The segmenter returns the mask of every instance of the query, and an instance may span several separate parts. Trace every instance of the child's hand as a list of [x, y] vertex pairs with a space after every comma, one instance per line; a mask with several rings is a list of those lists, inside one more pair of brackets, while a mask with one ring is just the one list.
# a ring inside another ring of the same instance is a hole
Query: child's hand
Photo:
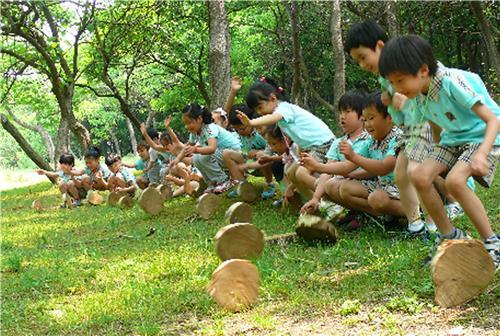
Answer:
[[173, 169], [179, 162], [179, 160], [175, 159], [176, 160], [172, 160], [169, 164], [169, 170]]
[[342, 141], [341, 141], [339, 145], [339, 149], [340, 153], [344, 155], [347, 160], [350, 160], [355, 154], [350, 143], [348, 141], [344, 140]]
[[255, 159], [257, 154], [259, 151], [254, 149], [252, 150], [250, 150], [248, 154], [248, 158], [253, 159]]
[[392, 98], [390, 94], [386, 91], [383, 91], [381, 95], [381, 99], [382, 103], [386, 106], [389, 106], [391, 104]]
[[231, 78], [231, 91], [236, 92], [238, 92], [241, 88], [242, 86], [242, 82], [240, 78], [236, 76], [235, 76]]
[[196, 153], [197, 146], [194, 146], [188, 145], [185, 150], [185, 156], [191, 156]]
[[309, 154], [305, 152], [303, 152], [300, 154], [299, 161], [300, 159], [300, 164], [309, 170], [311, 173], [316, 171], [319, 163]]
[[403, 107], [407, 99], [407, 97], [399, 93], [395, 93], [392, 98], [392, 102], [394, 109], [394, 110], [398, 111], [402, 110]]
[[115, 191], [120, 192], [124, 190], [125, 189], [121, 187], [117, 187], [116, 186]]
[[238, 119], [240, 120], [244, 127], [245, 126], [251, 126], [251, 124], [250, 120], [247, 115], [242, 112], [238, 110], [236, 111]]
[[487, 159], [487, 155], [481, 152], [476, 152], [473, 156], [471, 160], [471, 165], [472, 173], [475, 175], [484, 176], [488, 174], [489, 168], [489, 163]]
[[313, 213], [317, 210], [319, 205], [319, 201], [314, 198], [313, 198], [303, 205], [300, 211], [302, 213]]
[[257, 162], [260, 164], [266, 164], [274, 160], [271, 159], [273, 159], [272, 156], [270, 156], [264, 155], [259, 158]]
[[144, 123], [141, 123], [140, 126], [140, 130], [142, 134], [146, 134], [147, 133], [147, 129]]
[[165, 126], [166, 129], [170, 128], [171, 119], [171, 115], [170, 115], [166, 117], [164, 122]]

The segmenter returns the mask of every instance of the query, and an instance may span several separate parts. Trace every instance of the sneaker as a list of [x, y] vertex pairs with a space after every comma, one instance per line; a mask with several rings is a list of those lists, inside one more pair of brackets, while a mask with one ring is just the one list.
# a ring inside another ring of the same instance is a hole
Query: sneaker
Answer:
[[238, 193], [237, 188], [236, 188], [232, 190], [227, 194], [228, 199], [229, 198], [237, 198], [239, 196]]
[[433, 222], [425, 222], [426, 230], [431, 233], [436, 233], [438, 230], [436, 224]]
[[495, 265], [496, 270], [500, 270], [500, 235], [497, 235], [495, 238], [491, 238], [483, 240], [484, 246], [488, 253], [492, 258]]
[[72, 205], [73, 203], [73, 207], [77, 207], [81, 205], [81, 201], [80, 199], [76, 200], [78, 199], [74, 199]]
[[420, 235], [424, 233], [426, 229], [425, 223], [423, 220], [419, 219], [416, 220], [408, 224], [407, 229], [408, 234], [409, 234], [412, 236], [416, 236]]
[[464, 212], [462, 208], [458, 202], [454, 202], [450, 203], [445, 206], [447, 213], [449, 219], [452, 220], [464, 215]]
[[348, 210], [348, 211], [344, 217], [336, 221], [339, 226], [343, 226], [348, 224], [353, 220], [355, 219], [358, 213], [357, 211], [352, 210]]
[[320, 213], [324, 214], [324, 216], [327, 221], [331, 221], [337, 218], [344, 212], [345, 208], [333, 202], [327, 200], [321, 199], [318, 206]]
[[283, 198], [281, 198], [277, 200], [272, 203], [273, 206], [277, 208], [278, 208], [282, 207], [283, 203]]
[[220, 194], [225, 192], [234, 186], [234, 185], [233, 181], [229, 180], [226, 181], [218, 184], [217, 185], [213, 192], [217, 194]]
[[274, 196], [276, 193], [276, 188], [274, 183], [269, 183], [271, 184], [267, 184], [267, 186], [266, 190], [263, 191], [261, 195], [262, 199], [268, 199], [274, 197]]
[[213, 193], [217, 185], [215, 184], [210, 184], [204, 191], [204, 193]]
[[[424, 262], [423, 262], [425, 266], [430, 266], [431, 262], [433, 258], [436, 253], [439, 246], [443, 241], [450, 238], [445, 238], [439, 233], [438, 233], [433, 240], [433, 242], [429, 253], [427, 257], [424, 258]], [[460, 229], [459, 228], [455, 228], [455, 237], [450, 239], [456, 240], [463, 239], [470, 239], [470, 237]]]

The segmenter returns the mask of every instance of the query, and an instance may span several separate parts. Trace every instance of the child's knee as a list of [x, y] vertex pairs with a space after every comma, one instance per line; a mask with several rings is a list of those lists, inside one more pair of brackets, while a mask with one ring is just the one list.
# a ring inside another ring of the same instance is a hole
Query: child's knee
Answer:
[[347, 182], [348, 183], [343, 183], [338, 187], [339, 195], [342, 199], [346, 199], [352, 196], [353, 192], [353, 187], [351, 183]]
[[424, 174], [421, 170], [417, 169], [413, 170], [409, 170], [408, 174], [412, 183], [415, 187], [416, 189], [423, 190], [431, 188], [431, 187], [433, 183], [432, 177], [428, 174]]
[[385, 192], [381, 190], [377, 190], [373, 192], [368, 196], [368, 205], [373, 209], [377, 211], [380, 211], [386, 208], [388, 203], [390, 199], [386, 192]]
[[453, 195], [455, 195], [465, 192], [463, 191], [467, 189], [467, 179], [462, 176], [457, 175], [459, 174], [455, 174], [449, 173], [445, 180], [445, 185], [446, 191], [447, 191]]

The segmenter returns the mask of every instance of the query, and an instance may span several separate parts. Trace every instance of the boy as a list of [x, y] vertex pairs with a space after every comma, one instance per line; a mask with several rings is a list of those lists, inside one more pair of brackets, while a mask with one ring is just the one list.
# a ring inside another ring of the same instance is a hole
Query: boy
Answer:
[[[387, 107], [382, 103], [380, 91], [367, 95], [363, 113], [365, 130], [372, 136], [366, 158], [355, 152], [347, 140], [341, 141], [339, 145], [340, 152], [346, 158], [364, 171], [357, 170], [347, 176], [354, 179], [341, 182], [338, 195], [331, 191], [335, 189], [331, 179], [326, 186], [327, 194], [336, 202], [347, 208], [368, 213], [374, 216], [387, 215], [400, 217], [405, 215], [399, 196], [399, 191], [395, 185], [393, 172], [396, 161], [395, 147], [402, 135], [402, 131], [393, 125], [392, 119], [387, 112]], [[342, 222], [350, 228], [360, 227], [356, 212], [352, 213]]]
[[469, 72], [447, 68], [435, 60], [430, 43], [415, 34], [392, 39], [381, 52], [380, 67], [381, 74], [388, 79], [397, 91], [415, 100], [417, 111], [430, 121], [436, 133], [442, 129], [439, 144], [434, 144], [431, 152], [418, 168], [418, 172], [410, 176], [427, 210], [439, 229], [437, 245], [444, 239], [457, 239], [466, 238], [465, 233], [454, 227], [448, 218], [442, 202], [433, 184], [438, 175], [448, 172], [445, 182], [447, 190], [456, 198], [478, 231], [497, 268], [500, 266], [500, 238], [493, 231], [483, 204], [474, 192], [467, 187], [467, 180], [471, 175], [481, 185], [489, 187], [493, 181], [500, 148], [499, 123], [500, 109], [489, 95], [487, 90], [479, 76]]
[[105, 159], [105, 163], [110, 170], [112, 174], [108, 179], [107, 186], [110, 191], [121, 191], [134, 195], [137, 188], [136, 180], [134, 175], [122, 164], [120, 155], [114, 154], [108, 154]]

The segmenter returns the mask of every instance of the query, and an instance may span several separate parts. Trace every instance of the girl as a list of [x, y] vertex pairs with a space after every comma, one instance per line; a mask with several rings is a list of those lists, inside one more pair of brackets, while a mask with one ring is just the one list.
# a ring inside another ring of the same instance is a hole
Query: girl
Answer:
[[137, 188], [136, 180], [134, 176], [128, 169], [123, 166], [121, 161], [121, 157], [115, 154], [108, 154], [105, 159], [105, 162], [112, 174], [109, 178], [107, 185], [108, 189], [112, 191], [121, 191], [129, 193], [133, 196]]
[[223, 150], [227, 149], [240, 150], [241, 145], [238, 139], [233, 136], [225, 129], [213, 123], [211, 113], [206, 109], [197, 104], [190, 104], [183, 109], [182, 116], [182, 120], [186, 128], [190, 133], [189, 142], [173, 162], [172, 166], [177, 164], [186, 157], [193, 156], [192, 163], [199, 170], [208, 187], [204, 192], [210, 192], [221, 193], [231, 188], [233, 184], [224, 171], [223, 158]]
[[[257, 112], [262, 117], [250, 120], [244, 113], [237, 114], [243, 125], [256, 126], [277, 124], [281, 129], [298, 147], [299, 151], [303, 150], [311, 155], [322, 163], [326, 162], [326, 153], [335, 139], [335, 137], [326, 124], [320, 119], [309, 112], [296, 105], [283, 101], [284, 91], [282, 87], [278, 87], [274, 81], [263, 76], [258, 83], [253, 84], [250, 88], [246, 98], [247, 106]], [[300, 192], [307, 196], [311, 196], [310, 188], [304, 185], [296, 175], [297, 169], [299, 165], [296, 161], [287, 172], [287, 176]]]
[[111, 174], [108, 168], [100, 163], [100, 159], [101, 155], [100, 151], [97, 147], [93, 146], [88, 149], [88, 150], [84, 157], [86, 166], [83, 170], [75, 171], [73, 175], [82, 177], [74, 179], [75, 186], [79, 189], [81, 198], [85, 196], [89, 190], [106, 190], [107, 186], [107, 181]]

